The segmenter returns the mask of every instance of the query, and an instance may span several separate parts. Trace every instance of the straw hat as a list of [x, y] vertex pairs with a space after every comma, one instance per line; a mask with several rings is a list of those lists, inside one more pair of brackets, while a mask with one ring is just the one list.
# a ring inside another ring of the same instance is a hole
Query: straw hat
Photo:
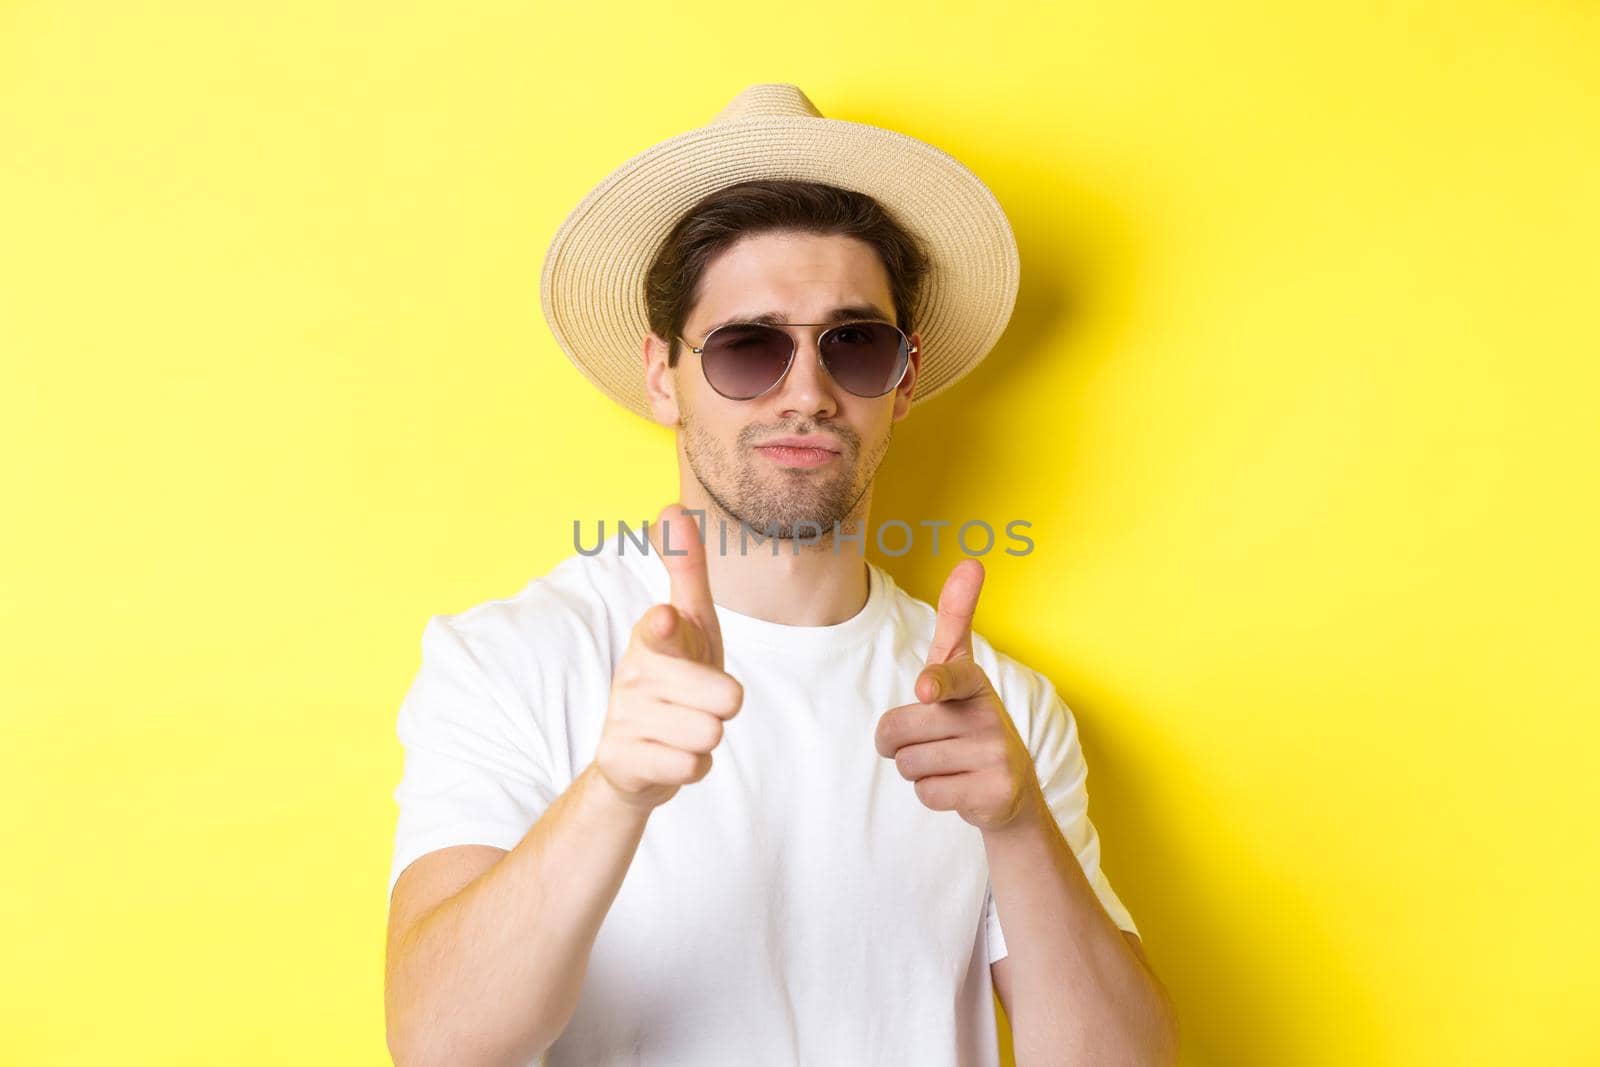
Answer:
[[555, 233], [547, 252], [541, 277], [541, 303], [551, 331], [571, 362], [610, 398], [644, 418], [652, 417], [643, 386], [642, 339], [649, 330], [644, 297], [645, 274], [669, 231], [692, 205], [715, 190], [747, 180], [780, 178], [818, 181], [869, 194], [922, 243], [931, 265], [912, 318], [921, 339], [922, 363], [912, 402], [936, 396], [974, 368], [998, 341], [1011, 316], [1020, 277], [1015, 236], [997, 199], [978, 177], [946, 152], [901, 133], [869, 125], [823, 117], [803, 92], [793, 84], [756, 84], [742, 91], [707, 125], [663, 141], [624, 162], [582, 200]]

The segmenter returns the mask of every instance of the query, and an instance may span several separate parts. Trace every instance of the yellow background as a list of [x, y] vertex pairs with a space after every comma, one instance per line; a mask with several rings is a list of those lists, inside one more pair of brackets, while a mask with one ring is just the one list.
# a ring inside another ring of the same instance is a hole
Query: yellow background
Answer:
[[[1188, 1065], [1569, 1063], [1600, 1058], [1595, 630], [1600, 146], [1600, 12], [1581, 2], [982, 4], [667, 5], [62, 3], [0, 4], [0, 479], [3, 887], [0, 1060], [8, 1064], [385, 1063], [380, 972], [399, 747], [393, 725], [428, 616], [510, 594], [571, 552], [571, 519], [653, 516], [676, 486], [669, 434], [610, 405], [560, 355], [538, 311], [538, 273], [547, 239], [583, 194], [632, 153], [707, 120], [748, 83], [793, 80], [830, 116], [894, 127], [947, 149], [985, 177], [1016, 225], [1024, 277], [1012, 328], [979, 371], [897, 428], [874, 516], [1033, 521], [1033, 556], [990, 555], [978, 629], [1055, 680], [1082, 724], [1106, 866], [1178, 1002]], [[930, 601], [956, 557], [877, 559]]]

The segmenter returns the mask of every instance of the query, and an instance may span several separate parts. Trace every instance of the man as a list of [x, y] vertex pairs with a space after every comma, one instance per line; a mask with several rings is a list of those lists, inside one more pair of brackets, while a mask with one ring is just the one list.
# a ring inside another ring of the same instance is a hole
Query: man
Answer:
[[568, 358], [619, 404], [677, 430], [681, 494], [644, 533], [579, 551], [515, 596], [428, 622], [419, 672], [398, 718], [406, 759], [393, 864], [386, 997], [390, 1048], [401, 1064], [997, 1064], [995, 994], [1005, 1007], [1019, 1064], [1170, 1064], [1177, 1044], [1171, 1003], [1145, 962], [1133, 922], [1101, 871], [1075, 722], [1048, 679], [994, 648], [971, 628], [984, 570], [975, 558], [955, 565], [935, 608], [908, 595], [864, 556], [873, 481], [896, 420], [971, 369], [1005, 328], [1016, 293], [1016, 246], [994, 197], [954, 159], [897, 133], [823, 118], [794, 85], [748, 88], [711, 124], [634, 157], [583, 201], [551, 242], [541, 296]]

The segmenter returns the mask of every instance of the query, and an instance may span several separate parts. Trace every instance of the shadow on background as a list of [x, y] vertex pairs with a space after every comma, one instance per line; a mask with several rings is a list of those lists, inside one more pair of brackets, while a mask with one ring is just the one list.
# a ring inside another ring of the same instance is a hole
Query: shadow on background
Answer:
[[[1296, 946], [1323, 939], [1323, 926], [1296, 889], [1254, 860], [1248, 840], [1209, 833], [1198, 856], [1170, 829], [1185, 824], [1186, 812], [1163, 810], [1152, 795], [1205, 797], [1204, 767], [1178, 789], [1168, 780], [1155, 792], [1145, 768], [1183, 764], [1169, 755], [1155, 762], [1100, 724], [1128, 717], [1162, 720], [1161, 709], [1125, 707], [1114, 694], [1087, 695], [1098, 688], [1073, 667], [1071, 653], [996, 642], [998, 647], [1049, 676], [1076, 717], [1089, 770], [1090, 814], [1101, 836], [1103, 866], [1138, 924], [1149, 959], [1177, 1001], [1185, 1064], [1225, 1067], [1273, 1067], [1316, 1058], [1299, 1006], [1312, 997], [1325, 1012], [1332, 1000], [1351, 1026], [1373, 1034], [1375, 1008], [1354, 971], [1321, 972], [1308, 989]], [[1000, 168], [1017, 188], [1055, 188], [1061, 195], [1050, 202], [1009, 202], [998, 188], [1016, 231], [1023, 268], [1017, 303], [1007, 332], [982, 364], [948, 392], [919, 405], [894, 430], [893, 442], [875, 486], [871, 521], [984, 518], [997, 528], [998, 546], [984, 559], [992, 582], [1006, 569], [1004, 519], [973, 514], [963, 501], [1013, 486], [1038, 500], [1038, 480], [1047, 479], [1069, 500], [1079, 468], [1071, 448], [1053, 449], [1043, 464], [1033, 447], [1019, 448], [1000, 412], [1010, 391], [1050, 380], [1039, 372], [1043, 360], [1080, 360], [1089, 349], [1077, 340], [1091, 319], [1102, 333], [1094, 348], [1100, 359], [1123, 349], [1114, 342], [1130, 319], [1127, 302], [1137, 290], [1134, 225], [1122, 225], [1116, 205], [1058, 175], [1028, 174], [1030, 164], [1014, 158]], [[912, 552], [889, 558], [869, 544], [869, 555], [917, 597], [934, 604], [950, 567], [963, 556], [945, 527], [936, 557], [920, 529]], [[1260, 927], [1284, 929], [1284, 954], [1263, 953], [1261, 931], [1229, 929], [1215, 886], [1248, 885], [1255, 894], [1270, 883], [1275, 913], [1258, 916]], [[1009, 1031], [1001, 1012], [1003, 1063], [1013, 1064]], [[1068, 426], [1074, 397], [1062, 393], [1062, 430]], [[1318, 959], [1339, 959], [1335, 951], [1318, 951]], [[1069, 565], [1093, 567], [1090, 558]]]

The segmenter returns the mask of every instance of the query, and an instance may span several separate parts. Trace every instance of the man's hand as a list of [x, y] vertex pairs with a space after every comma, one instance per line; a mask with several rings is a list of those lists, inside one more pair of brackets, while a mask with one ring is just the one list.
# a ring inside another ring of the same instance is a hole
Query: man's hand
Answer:
[[921, 702], [897, 707], [881, 716], [875, 736], [877, 752], [894, 760], [901, 775], [914, 783], [918, 798], [932, 810], [957, 810], [965, 821], [988, 832], [1016, 826], [1046, 811], [1033, 760], [987, 676], [972, 658], [972, 622], [984, 577], [982, 563], [969, 557], [955, 565], [940, 594], [935, 631], [925, 667], [916, 680], [915, 691]]
[[724, 721], [736, 714], [742, 705], [743, 687], [723, 669], [723, 643], [709, 583], [705, 551], [695, 519], [677, 503], [662, 510], [649, 539], [671, 575], [670, 603], [651, 606], [634, 626], [629, 643], [614, 673], [607, 716], [594, 761], [601, 775], [625, 802], [648, 810], [670, 799], [683, 784], [700, 780], [711, 770], [711, 752], [722, 739]]

